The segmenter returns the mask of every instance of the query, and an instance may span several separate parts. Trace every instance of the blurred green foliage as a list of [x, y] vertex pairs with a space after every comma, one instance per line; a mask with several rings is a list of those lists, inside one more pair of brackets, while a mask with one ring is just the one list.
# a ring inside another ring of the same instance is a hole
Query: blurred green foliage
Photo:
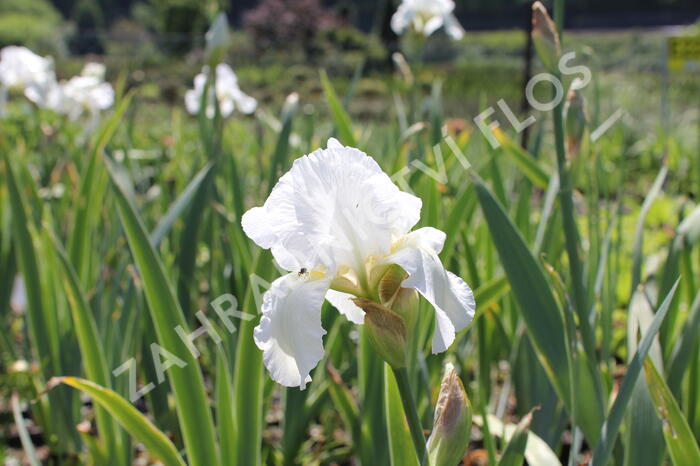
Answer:
[[204, 33], [208, 27], [208, 20], [205, 9], [207, 2], [195, 2], [184, 0], [151, 0], [135, 4], [132, 8], [132, 13], [134, 20], [162, 37], [161, 48], [165, 53], [180, 54], [187, 52], [196, 44], [201, 43]]
[[58, 54], [65, 52], [65, 45], [64, 38], [66, 30], [60, 14], [47, 0], [3, 0], [0, 4], [0, 47], [11, 45], [24, 45], [42, 53], [49, 53]]

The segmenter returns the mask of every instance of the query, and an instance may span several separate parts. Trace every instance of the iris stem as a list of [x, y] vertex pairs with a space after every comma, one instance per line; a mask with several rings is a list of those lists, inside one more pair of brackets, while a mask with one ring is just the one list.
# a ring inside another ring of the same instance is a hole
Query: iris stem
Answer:
[[[565, 127], [564, 112], [565, 100], [563, 97], [553, 110], [555, 140], [558, 174], [560, 182], [559, 196], [562, 214], [562, 223], [569, 266], [571, 285], [573, 292], [573, 306], [578, 318], [583, 346], [586, 354], [594, 361], [596, 357], [595, 334], [588, 314], [588, 295], [584, 279], [583, 264], [579, 253], [580, 239], [577, 224], [575, 218], [575, 208], [573, 200], [573, 185], [567, 162], [567, 154], [565, 140]], [[556, 0], [554, 13], [560, 41], [563, 37], [565, 0]], [[588, 362], [596, 380], [597, 400], [603, 400], [602, 383], [596, 362]], [[561, 73], [557, 71], [556, 76], [559, 81], [563, 82]], [[599, 403], [598, 410], [602, 413], [605, 409]], [[573, 405], [576, 399], [571, 399]]]
[[406, 368], [392, 368], [395, 377], [406, 416], [415, 450], [421, 465], [427, 465], [427, 457], [426, 440], [423, 432], [422, 427], [410, 388], [408, 373]]

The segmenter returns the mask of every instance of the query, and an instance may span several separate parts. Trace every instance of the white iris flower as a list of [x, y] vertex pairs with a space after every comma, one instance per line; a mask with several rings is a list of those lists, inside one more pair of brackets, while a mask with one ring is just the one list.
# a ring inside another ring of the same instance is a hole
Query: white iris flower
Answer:
[[363, 324], [364, 313], [351, 298], [374, 298], [378, 281], [391, 264], [398, 264], [409, 275], [400, 286], [417, 290], [435, 309], [436, 322], [432, 345], [434, 354], [446, 350], [455, 339], [455, 333], [468, 325], [474, 315], [475, 303], [471, 289], [462, 279], [445, 270], [438, 256], [446, 235], [435, 228], [426, 227], [410, 231], [419, 220], [422, 203], [419, 198], [399, 190], [373, 159], [358, 149], [342, 146], [336, 139], [329, 139], [327, 149], [320, 149], [295, 161], [290, 171], [281, 177], [263, 206], [251, 209], [243, 216], [242, 223], [245, 233], [260, 246], [271, 251], [277, 263], [290, 273], [275, 280], [263, 298], [262, 318], [254, 333], [255, 342], [263, 352], [264, 363], [274, 380], [283, 385], [304, 387], [311, 380], [309, 374], [323, 357], [321, 308], [326, 299], [353, 323]]
[[70, 119], [77, 119], [84, 111], [93, 116], [104, 110], [110, 108], [114, 103], [114, 90], [110, 83], [104, 81], [104, 76], [105, 70], [103, 65], [95, 63], [87, 63], [80, 76], [76, 76], [61, 85], [65, 107], [64, 112], [68, 114]]
[[391, 26], [394, 32], [399, 35], [412, 25], [416, 32], [421, 33], [426, 37], [431, 35], [440, 28], [444, 26], [447, 34], [457, 41], [463, 37], [464, 31], [453, 13], [455, 5], [453, 0], [403, 0], [392, 17]]
[[43, 94], [28, 92], [27, 97], [42, 107], [50, 109], [60, 114], [66, 115], [72, 120], [78, 119], [83, 113], [87, 113], [91, 118], [96, 118], [100, 112], [109, 108], [114, 104], [114, 90], [110, 83], [104, 81], [105, 66], [97, 63], [87, 63], [80, 74], [66, 81], [62, 81], [49, 86]]
[[56, 82], [52, 59], [41, 57], [25, 47], [17, 46], [8, 46], [0, 50], [0, 105], [4, 104], [8, 90], [16, 90], [22, 92], [31, 100], [31, 96], [44, 95]]
[[[241, 91], [238, 85], [237, 77], [229, 65], [221, 63], [216, 66], [216, 74], [215, 89], [209, 89], [207, 92], [207, 99], [205, 113], [208, 118], [213, 118], [215, 114], [215, 98], [217, 99], [220, 107], [221, 115], [225, 118], [232, 114], [235, 109], [245, 114], [249, 114], [254, 112], [257, 106], [257, 101]], [[209, 71], [209, 67], [205, 66], [200, 74], [194, 77], [194, 89], [188, 90], [185, 95], [185, 101], [186, 107], [189, 113], [195, 115], [199, 112], [200, 105], [206, 84]]]

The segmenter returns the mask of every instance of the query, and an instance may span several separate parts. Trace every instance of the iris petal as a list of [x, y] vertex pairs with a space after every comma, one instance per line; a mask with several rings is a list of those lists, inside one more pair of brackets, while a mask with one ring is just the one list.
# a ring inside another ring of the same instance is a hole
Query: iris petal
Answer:
[[444, 268], [438, 256], [444, 242], [444, 233], [428, 227], [411, 232], [399, 241], [396, 252], [386, 258], [385, 262], [399, 264], [410, 276], [402, 283], [403, 287], [414, 288], [432, 304], [436, 312], [436, 323], [432, 346], [433, 353], [438, 353], [447, 349], [454, 340], [456, 332], [466, 327], [472, 320], [475, 310], [475, 303], [472, 291], [464, 281]]
[[364, 324], [364, 311], [354, 304], [352, 300], [354, 296], [348, 293], [341, 292], [334, 290], [329, 290], [326, 295], [326, 299], [342, 314], [351, 322], [357, 324]]
[[322, 337], [326, 333], [321, 324], [321, 308], [330, 283], [328, 278], [313, 278], [313, 276], [301, 276], [297, 273], [290, 273], [275, 280], [263, 298], [262, 317], [254, 332], [255, 343], [263, 352], [263, 361], [273, 380], [285, 386], [292, 387], [299, 386], [302, 390], [311, 379], [309, 374], [322, 358], [324, 353]]
[[279, 265], [289, 271], [322, 266], [332, 272], [342, 265], [357, 269], [364, 266], [367, 257], [389, 254], [392, 237], [405, 234], [420, 218], [421, 199], [399, 190], [373, 159], [357, 149], [341, 146], [336, 140], [329, 140], [328, 149], [320, 149], [295, 161], [292, 168], [279, 180], [263, 207], [243, 217], [243, 229], [261, 247], [270, 248]]

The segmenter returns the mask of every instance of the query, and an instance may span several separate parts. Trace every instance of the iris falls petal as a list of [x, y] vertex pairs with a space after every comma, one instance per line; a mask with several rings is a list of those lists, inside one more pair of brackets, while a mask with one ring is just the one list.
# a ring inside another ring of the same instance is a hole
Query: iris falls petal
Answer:
[[293, 387], [298, 386], [303, 389], [310, 380], [310, 372], [323, 357], [323, 346], [322, 337], [326, 333], [321, 324], [321, 308], [330, 283], [329, 279], [312, 275], [307, 276], [294, 273], [290, 273], [275, 280], [263, 298], [262, 317], [254, 332], [255, 343], [263, 352], [263, 361], [273, 380], [285, 386]]

